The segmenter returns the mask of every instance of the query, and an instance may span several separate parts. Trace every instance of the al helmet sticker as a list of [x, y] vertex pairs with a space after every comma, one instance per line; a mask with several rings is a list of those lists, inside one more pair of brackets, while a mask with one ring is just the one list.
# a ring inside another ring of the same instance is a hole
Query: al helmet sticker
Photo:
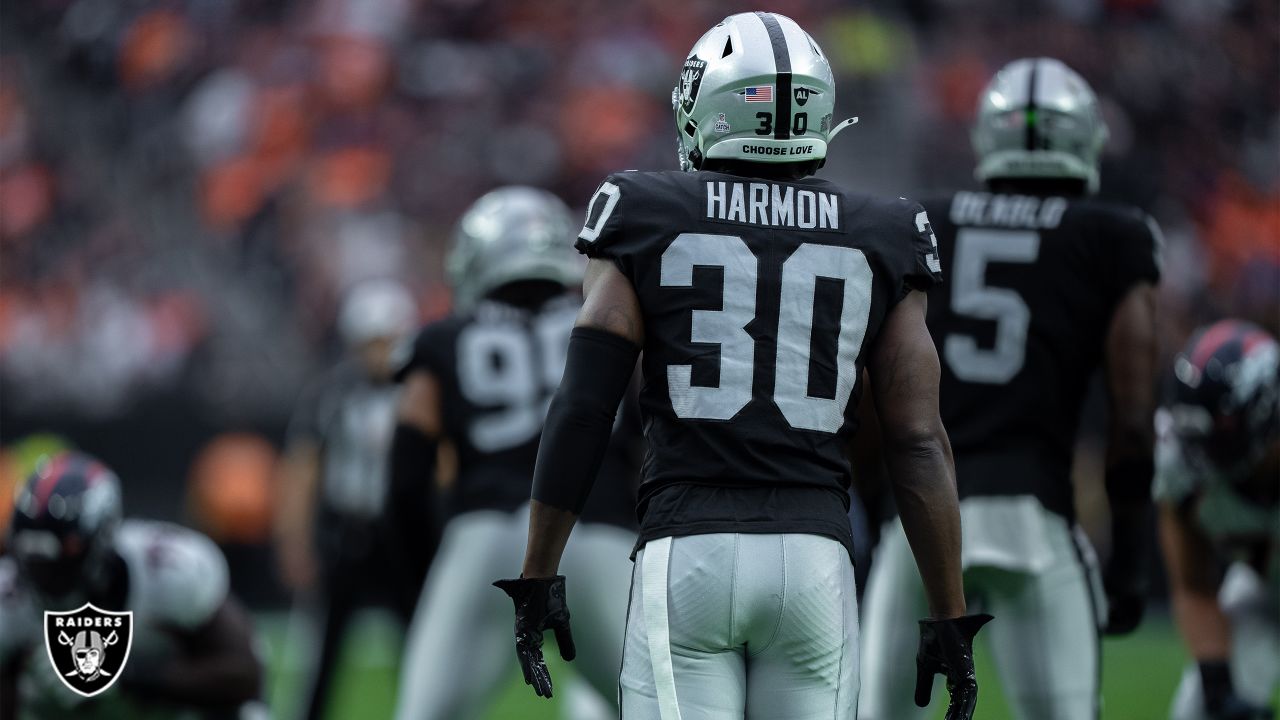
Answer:
[[693, 56], [686, 60], [680, 77], [680, 81], [678, 101], [686, 114], [691, 112], [695, 104], [701, 80], [707, 65], [706, 61]]
[[70, 690], [84, 697], [93, 697], [107, 690], [116, 682], [128, 659], [132, 641], [133, 615], [132, 611], [118, 612], [106, 611], [88, 603], [75, 610], [64, 612], [44, 611], [45, 644], [49, 660], [60, 679]]

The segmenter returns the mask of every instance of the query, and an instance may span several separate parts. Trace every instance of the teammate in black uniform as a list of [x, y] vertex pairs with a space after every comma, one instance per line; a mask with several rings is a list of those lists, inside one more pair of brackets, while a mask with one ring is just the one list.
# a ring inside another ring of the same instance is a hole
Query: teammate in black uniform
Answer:
[[[1154, 286], [1159, 276], [1159, 231], [1140, 210], [1086, 198], [1098, 185], [1097, 163], [1106, 135], [1094, 95], [1084, 80], [1060, 62], [1044, 58], [1015, 61], [1000, 71], [983, 93], [974, 135], [979, 177], [989, 192], [961, 192], [926, 202], [949, 283], [930, 292], [928, 324], [942, 359], [941, 412], [952, 441], [964, 523], [964, 563], [969, 597], [1002, 618], [987, 636], [1016, 716], [1031, 720], [1096, 718], [1099, 692], [1098, 628], [1130, 632], [1140, 619], [1146, 583], [1145, 560], [1151, 535], [1152, 423], [1155, 377]], [[916, 715], [899, 697], [910, 681], [895, 668], [911, 651], [910, 619], [924, 597], [910, 570], [905, 538], [895, 520], [884, 530], [866, 592], [865, 695], [859, 716], [865, 720], [903, 720]], [[1112, 558], [1106, 575], [1110, 618], [1092, 592], [1087, 543], [1077, 546], [1071, 468], [1076, 432], [1089, 380], [1099, 364], [1105, 366], [1110, 405], [1106, 481], [1114, 522]]]
[[[582, 301], [579, 291], [584, 263], [564, 244], [575, 227], [567, 207], [551, 193], [527, 187], [506, 187], [483, 196], [461, 218], [448, 268], [457, 312], [421, 330], [398, 375], [404, 386], [392, 450], [392, 515], [404, 515], [398, 500], [433, 477], [437, 442], [447, 440], [456, 453], [456, 473], [443, 498], [449, 518], [408, 636], [397, 716], [406, 720], [478, 718], [506, 676], [509, 630], [505, 599], [487, 587], [487, 579], [520, 566], [519, 542], [527, 533], [527, 506], [532, 472], [547, 406], [563, 372], [570, 330]], [[569, 548], [570, 560], [589, 581], [573, 589], [586, 625], [583, 673], [605, 700], [615, 700], [628, 577], [625, 561], [635, 538], [633, 513], [639, 431], [620, 432], [601, 492], [593, 494], [589, 521]]]
[[930, 620], [922, 622], [920, 673], [926, 692], [935, 671], [948, 675], [955, 719], [971, 717], [977, 691], [967, 646], [985, 618], [965, 616], [959, 569], [959, 522], [947, 439], [936, 411], [937, 357], [924, 325], [924, 290], [938, 281], [940, 270], [925, 212], [913, 203], [854, 195], [812, 176], [826, 156], [835, 97], [830, 65], [811, 37], [791, 19], [768, 12], [727, 17], [693, 47], [673, 97], [684, 172], [619, 173], [608, 177], [592, 199], [577, 248], [590, 257], [585, 301], [539, 451], [530, 532], [522, 579], [497, 582], [516, 601], [516, 647], [527, 679], [541, 695], [552, 690], [540, 649], [543, 629], [554, 629], [562, 656], [573, 657], [559, 556], [598, 468], [613, 416], [637, 356], [643, 347], [642, 411], [648, 444], [639, 504], [641, 522], [621, 679], [623, 718], [853, 718], [858, 692], [856, 606], [847, 511], [849, 470], [844, 454], [862, 368], [867, 366], [879, 405], [899, 495], [930, 594]]
[[[416, 328], [417, 309], [409, 291], [391, 280], [371, 280], [355, 286], [343, 300], [337, 323], [348, 355], [321, 377], [299, 402], [289, 428], [281, 475], [281, 493], [276, 525], [277, 553], [285, 582], [298, 593], [296, 611], [309, 620], [318, 641], [299, 717], [315, 720], [325, 715], [336, 661], [351, 620], [362, 606], [381, 605], [393, 609], [406, 626], [433, 549], [420, 526], [417, 531], [421, 556], [410, 562], [390, 539], [380, 519], [387, 487], [386, 459], [392, 435], [397, 388], [392, 381], [391, 350], [402, 337]], [[417, 506], [426, 505], [419, 493]]]

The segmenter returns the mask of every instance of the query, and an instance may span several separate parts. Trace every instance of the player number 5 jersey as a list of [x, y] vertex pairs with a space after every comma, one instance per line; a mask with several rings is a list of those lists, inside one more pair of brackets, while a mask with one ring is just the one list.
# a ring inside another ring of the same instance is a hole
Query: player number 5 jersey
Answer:
[[942, 362], [941, 411], [954, 451], [960, 497], [1034, 495], [1046, 509], [1074, 520], [1071, 458], [1089, 381], [1102, 360], [1106, 336], [1116, 308], [1135, 285], [1159, 281], [1160, 233], [1152, 220], [1133, 208], [1091, 199], [962, 192], [923, 201], [934, 221], [941, 258], [949, 269], [949, 284], [930, 293], [927, 320]]

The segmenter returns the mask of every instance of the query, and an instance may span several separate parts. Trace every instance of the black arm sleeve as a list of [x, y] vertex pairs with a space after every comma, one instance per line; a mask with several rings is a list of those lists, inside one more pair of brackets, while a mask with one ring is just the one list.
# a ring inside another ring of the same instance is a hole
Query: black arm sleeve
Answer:
[[1147, 457], [1119, 460], [1106, 468], [1105, 481], [1106, 493], [1113, 504], [1150, 502], [1155, 471], [1154, 457]]
[[394, 431], [389, 458], [390, 474], [384, 515], [393, 553], [401, 556], [392, 559], [400, 568], [402, 610], [410, 613], [439, 544], [444, 516], [435, 483], [438, 443], [416, 427], [399, 422]]
[[435, 481], [434, 474], [436, 465], [438, 446], [437, 442], [416, 427], [401, 422], [397, 424], [394, 430], [390, 451], [390, 470], [388, 502], [392, 509], [397, 502], [409, 496], [418, 495], [423, 488], [434, 488]]
[[1106, 469], [1105, 486], [1112, 510], [1112, 552], [1105, 571], [1104, 579], [1108, 588], [1124, 588], [1137, 593], [1145, 593], [1149, 579], [1150, 570], [1149, 566], [1150, 546], [1154, 537], [1154, 509], [1150, 498], [1155, 465], [1151, 458], [1116, 461]]
[[563, 378], [549, 409], [539, 448], [533, 481], [532, 498], [542, 503], [577, 514], [581, 512], [607, 449], [617, 409], [631, 379], [640, 350], [636, 345], [618, 335], [598, 329], [578, 327], [572, 331]]

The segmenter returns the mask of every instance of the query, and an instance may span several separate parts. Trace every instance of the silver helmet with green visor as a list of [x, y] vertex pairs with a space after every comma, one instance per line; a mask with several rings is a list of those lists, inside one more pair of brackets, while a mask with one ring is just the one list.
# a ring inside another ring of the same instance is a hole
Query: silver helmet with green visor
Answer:
[[830, 140], [853, 120], [834, 126], [835, 86], [829, 62], [813, 38], [790, 18], [774, 13], [758, 12], [731, 15], [707, 32], [691, 49], [672, 95], [681, 168], [687, 171], [699, 170], [708, 158], [767, 163], [824, 162]]
[[999, 71], [981, 93], [971, 139], [978, 161], [974, 176], [980, 181], [1040, 178], [1081, 180], [1089, 193], [1097, 192], [1100, 157], [1108, 135], [1095, 94], [1086, 81], [1060, 61], [1050, 58], [1028, 58], [1013, 61]]
[[571, 287], [581, 285], [586, 261], [572, 249], [571, 240], [577, 229], [574, 215], [560, 199], [548, 191], [526, 186], [507, 186], [491, 191], [476, 201], [458, 221], [452, 246], [446, 261], [447, 276], [454, 292], [454, 306], [463, 311], [473, 308], [478, 301], [504, 285], [518, 281], [543, 280]]

